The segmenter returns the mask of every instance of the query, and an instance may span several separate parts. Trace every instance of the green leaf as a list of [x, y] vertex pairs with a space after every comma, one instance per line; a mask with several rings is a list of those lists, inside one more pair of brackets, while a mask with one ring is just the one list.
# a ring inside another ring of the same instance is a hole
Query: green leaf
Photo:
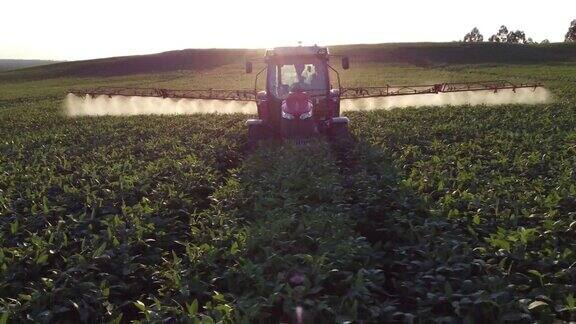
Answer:
[[194, 299], [191, 304], [187, 305], [187, 309], [188, 313], [190, 316], [194, 316], [197, 314], [198, 310], [198, 303], [197, 299]]
[[473, 224], [475, 225], [479, 225], [481, 221], [480, 215], [476, 214], [473, 217]]
[[37, 264], [42, 265], [46, 263], [48, 259], [49, 255], [47, 254], [43, 254], [39, 256], [36, 261]]
[[237, 242], [233, 242], [233, 244], [232, 244], [230, 249], [230, 253], [233, 255], [237, 254], [238, 250], [239, 252], [239, 247]]
[[538, 300], [533, 302], [528, 305], [528, 310], [531, 312], [541, 312], [548, 309], [549, 307], [550, 306], [546, 303]]
[[94, 258], [101, 256], [104, 251], [106, 248], [106, 242], [105, 242], [101, 245], [94, 251], [93, 256]]
[[146, 310], [146, 305], [142, 302], [138, 300], [134, 302], [134, 305], [143, 312], [147, 311]]
[[19, 298], [27, 301], [31, 301], [32, 300], [32, 296], [30, 295], [23, 294], [19, 294], [18, 297]]
[[44, 213], [49, 213], [50, 209], [49, 207], [48, 198], [45, 196], [44, 195], [42, 205]]
[[228, 304], [221, 304], [216, 307], [216, 310], [218, 310], [225, 314], [229, 314], [233, 309], [233, 307]]
[[217, 301], [218, 302], [225, 302], [225, 298], [224, 295], [216, 291], [214, 291], [214, 295], [212, 296], [213, 300]]
[[8, 324], [9, 317], [9, 313], [7, 311], [5, 314], [4, 312], [0, 318], [0, 324]]
[[180, 263], [181, 259], [176, 255], [175, 251], [172, 250], [173, 263], [176, 265]]
[[571, 309], [575, 309], [576, 307], [576, 298], [572, 295], [574, 294], [569, 294], [566, 298], [566, 305]]
[[10, 225], [10, 230], [12, 235], [16, 235], [17, 231], [18, 231], [19, 225], [18, 219], [17, 219], [12, 223]]
[[213, 319], [211, 318], [213, 317], [208, 316], [204, 316], [202, 319], [201, 324], [213, 324], [215, 323]]
[[110, 324], [120, 324], [122, 320], [123, 314], [124, 313], [120, 313], [119, 315], [110, 322]]
[[527, 273], [531, 274], [538, 278], [541, 278], [542, 276], [542, 275], [539, 271], [532, 269], [530, 270], [528, 270]]

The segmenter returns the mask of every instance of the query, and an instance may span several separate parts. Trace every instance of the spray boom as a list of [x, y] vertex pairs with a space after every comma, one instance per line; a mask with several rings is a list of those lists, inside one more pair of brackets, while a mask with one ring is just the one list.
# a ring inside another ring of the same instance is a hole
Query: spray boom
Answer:
[[235, 90], [213, 89], [181, 90], [177, 90], [158, 88], [140, 88], [118, 87], [99, 87], [97, 88], [81, 89], [68, 91], [79, 97], [88, 96], [92, 97], [101, 96], [148, 97], [182, 99], [199, 99], [222, 100], [253, 101], [257, 98], [254, 90]]
[[515, 92], [518, 89], [530, 88], [534, 90], [543, 85], [539, 83], [529, 84], [520, 83], [519, 85], [508, 81], [484, 81], [480, 82], [444, 83], [439, 84], [400, 86], [391, 86], [387, 85], [382, 87], [363, 87], [341, 88], [341, 99], [348, 99], [371, 98], [379, 97], [402, 96], [410, 95], [433, 94], [478, 91], [491, 91], [495, 93], [501, 90], [511, 90]]
[[[340, 88], [340, 99], [353, 99], [431, 94], [479, 91], [491, 91], [495, 93], [501, 90], [511, 90], [515, 92], [518, 89], [536, 89], [543, 86], [541, 83], [521, 83], [517, 84], [507, 81], [500, 80], [498, 81], [489, 81], [433, 84], [423, 85], [392, 86], [388, 85], [380, 87], [344, 87]], [[100, 96], [148, 97], [182, 99], [232, 100], [237, 101], [256, 101], [257, 91], [244, 89], [240, 90], [210, 89], [178, 90], [159, 88], [102, 87], [101, 87], [95, 88], [71, 90], [70, 93], [80, 97], [87, 96], [93, 97]]]

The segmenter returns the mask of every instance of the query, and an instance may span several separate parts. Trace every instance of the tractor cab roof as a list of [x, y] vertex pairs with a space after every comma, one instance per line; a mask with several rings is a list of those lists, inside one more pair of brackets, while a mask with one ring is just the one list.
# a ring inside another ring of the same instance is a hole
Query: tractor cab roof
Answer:
[[317, 57], [325, 59], [328, 59], [329, 52], [327, 48], [318, 46], [309, 46], [287, 47], [279, 47], [272, 49], [266, 50], [265, 58], [269, 60], [304, 57]]

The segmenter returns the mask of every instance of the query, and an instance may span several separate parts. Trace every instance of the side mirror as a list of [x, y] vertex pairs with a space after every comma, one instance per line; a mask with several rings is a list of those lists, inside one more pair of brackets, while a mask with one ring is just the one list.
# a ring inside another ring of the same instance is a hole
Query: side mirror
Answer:
[[248, 73], [248, 74], [252, 73], [253, 68], [252, 63], [253, 62], [246, 62], [245, 67], [246, 73]]
[[349, 69], [349, 58], [347, 56], [343, 56], [345, 57], [342, 57], [342, 68], [345, 70]]

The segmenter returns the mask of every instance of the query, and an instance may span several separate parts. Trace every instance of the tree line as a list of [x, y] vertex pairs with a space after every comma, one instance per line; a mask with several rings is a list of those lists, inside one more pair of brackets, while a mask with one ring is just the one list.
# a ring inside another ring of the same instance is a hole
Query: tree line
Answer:
[[[539, 44], [531, 38], [526, 36], [525, 32], [521, 30], [510, 30], [504, 25], [502, 25], [496, 34], [492, 35], [488, 40], [488, 42], [501, 43], [528, 44]], [[473, 43], [484, 42], [484, 36], [480, 32], [478, 28], [474, 27], [471, 32], [467, 33], [462, 41]], [[573, 20], [565, 36], [565, 42], [576, 42], [576, 20]], [[542, 44], [546, 44], [551, 43], [546, 39], [539, 43]]]

